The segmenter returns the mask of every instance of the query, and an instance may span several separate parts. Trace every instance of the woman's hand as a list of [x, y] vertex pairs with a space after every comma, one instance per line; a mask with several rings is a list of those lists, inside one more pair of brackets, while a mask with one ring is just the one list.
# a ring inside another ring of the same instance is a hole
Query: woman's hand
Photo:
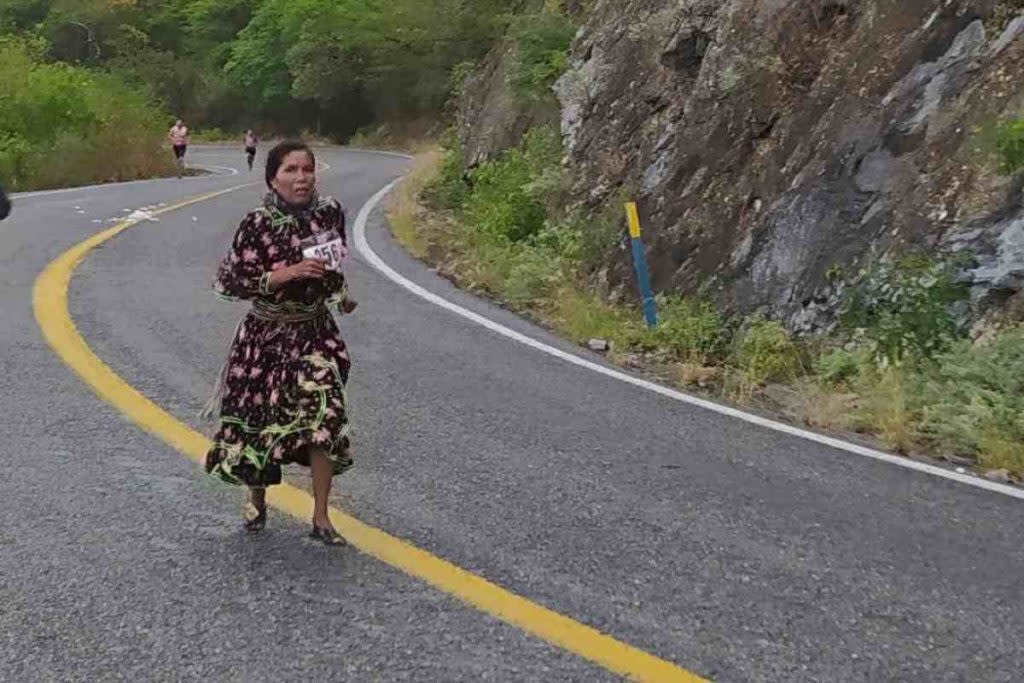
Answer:
[[327, 271], [325, 261], [317, 259], [305, 259], [301, 262], [275, 271], [271, 274], [269, 283], [272, 288], [277, 288], [290, 281], [306, 279], [320, 279], [324, 277]]

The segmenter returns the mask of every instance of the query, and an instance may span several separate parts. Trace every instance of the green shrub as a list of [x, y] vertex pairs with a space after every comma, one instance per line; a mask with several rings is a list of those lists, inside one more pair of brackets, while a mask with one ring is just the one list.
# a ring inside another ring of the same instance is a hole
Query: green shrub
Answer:
[[115, 76], [64, 65], [43, 62], [37, 41], [6, 37], [0, 39], [0, 171], [10, 189], [21, 190], [115, 180], [136, 179], [171, 172], [173, 165], [169, 154], [163, 147], [166, 117], [152, 105], [146, 95], [136, 92]]
[[754, 318], [740, 334], [733, 351], [733, 363], [749, 383], [755, 386], [760, 386], [770, 382], [785, 381], [792, 381], [800, 374], [801, 366], [799, 349], [783, 325], [775, 321]]
[[243, 135], [239, 133], [229, 133], [217, 127], [205, 128], [199, 131], [193, 132], [189, 135], [193, 143], [206, 142], [211, 143], [237, 141], [241, 141]]
[[594, 338], [606, 340], [612, 343], [614, 352], [625, 351], [640, 343], [644, 332], [642, 317], [633, 309], [611, 304], [592, 292], [571, 283], [558, 290], [553, 297], [553, 315], [555, 326], [575, 342], [582, 343]]
[[516, 46], [516, 60], [512, 78], [513, 87], [522, 96], [534, 99], [549, 96], [552, 85], [565, 71], [568, 65], [570, 48], [576, 29], [570, 19], [559, 11], [542, 11], [518, 16], [513, 23], [510, 34]]
[[565, 255], [578, 264], [584, 272], [590, 272], [607, 262], [608, 253], [626, 236], [623, 206], [625, 199], [618, 195], [605, 201], [603, 206], [595, 210], [574, 209], [565, 213], [557, 226], [556, 230], [560, 235]]
[[922, 400], [920, 375], [909, 364], [903, 366], [871, 367], [857, 377], [853, 386], [859, 398], [855, 416], [857, 425], [862, 430], [877, 434], [892, 449], [901, 453], [908, 453], [919, 443], [920, 435], [919, 428]]
[[677, 296], [660, 297], [659, 306], [660, 325], [646, 334], [646, 341], [660, 347], [669, 349], [683, 362], [704, 365], [720, 356], [725, 344], [726, 336], [725, 321], [710, 303]]
[[815, 358], [813, 364], [813, 369], [815, 377], [824, 384], [831, 386], [838, 386], [849, 383], [856, 378], [871, 361], [870, 353], [865, 347], [852, 350], [841, 348], [828, 350]]
[[521, 307], [539, 303], [550, 295], [552, 291], [563, 279], [562, 263], [560, 257], [551, 250], [527, 245], [517, 249], [512, 258], [512, 265], [503, 290], [504, 297], [514, 306]]
[[909, 355], [929, 359], [942, 352], [955, 340], [963, 337], [965, 331], [958, 325], [951, 312], [951, 305], [967, 297], [966, 287], [957, 282], [953, 263], [934, 261], [924, 256], [912, 255], [895, 262], [883, 261], [864, 271], [848, 292], [841, 314], [842, 325], [867, 339], [872, 346], [880, 363], [899, 364]]
[[1024, 170], [1024, 116], [1002, 124], [998, 129], [996, 136], [996, 146], [1000, 161], [1000, 169], [1002, 173], [1011, 174]]
[[927, 406], [923, 411], [922, 432], [940, 447], [964, 455], [977, 456], [984, 465], [1005, 468], [1024, 474], [1024, 329], [1018, 328], [1000, 335], [988, 344], [978, 345], [965, 341], [960, 342], [938, 357], [935, 366], [926, 370], [923, 391], [924, 402]]
[[499, 159], [482, 164], [470, 173], [470, 189], [464, 203], [466, 221], [474, 230], [490, 239], [512, 243], [522, 242], [537, 236], [545, 229], [548, 215], [547, 201], [553, 182], [553, 177], [557, 177], [561, 152], [561, 143], [556, 133], [546, 128], [537, 128], [528, 133], [521, 147], [506, 151]]
[[448, 130], [441, 139], [442, 157], [440, 169], [436, 177], [426, 185], [423, 191], [423, 196], [426, 201], [436, 207], [448, 209], [457, 209], [462, 207], [469, 189], [465, 177], [466, 173], [463, 165], [461, 142], [455, 130]]

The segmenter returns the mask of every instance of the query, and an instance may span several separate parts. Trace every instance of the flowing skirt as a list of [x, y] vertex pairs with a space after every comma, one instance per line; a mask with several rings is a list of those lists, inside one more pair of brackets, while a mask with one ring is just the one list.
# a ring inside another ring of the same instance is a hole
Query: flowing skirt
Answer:
[[350, 366], [347, 348], [332, 317], [327, 315], [300, 322], [269, 321], [250, 312], [239, 326], [224, 369], [220, 391], [220, 423], [206, 460], [206, 471], [229, 483], [258, 487], [281, 483], [281, 465], [291, 463], [309, 466], [311, 449], [321, 449], [332, 462], [337, 475], [353, 466], [349, 445], [349, 425], [346, 407], [346, 387]]

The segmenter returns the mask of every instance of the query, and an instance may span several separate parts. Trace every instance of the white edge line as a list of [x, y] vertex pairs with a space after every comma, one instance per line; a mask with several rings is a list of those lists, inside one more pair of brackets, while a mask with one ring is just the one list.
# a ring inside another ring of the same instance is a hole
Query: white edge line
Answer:
[[844, 451], [993, 492], [1024, 500], [1024, 490], [898, 456], [789, 425], [731, 407], [721, 405], [650, 382], [601, 365], [543, 343], [451, 302], [423, 288], [398, 273], [385, 263], [371, 248], [366, 237], [366, 227], [369, 217], [381, 201], [403, 178], [399, 178], [384, 187], [365, 203], [358, 215], [353, 228], [356, 249], [372, 266], [386, 277], [412, 293], [444, 309], [519, 343], [578, 366], [687, 404], [746, 422], [750, 424]]

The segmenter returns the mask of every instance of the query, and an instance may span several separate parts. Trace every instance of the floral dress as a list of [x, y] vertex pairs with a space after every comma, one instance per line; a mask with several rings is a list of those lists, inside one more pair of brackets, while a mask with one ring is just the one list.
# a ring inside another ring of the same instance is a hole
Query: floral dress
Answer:
[[240, 224], [228, 253], [219, 267], [213, 290], [224, 299], [253, 301], [253, 307], [238, 326], [211, 410], [219, 404], [219, 427], [205, 461], [207, 471], [226, 482], [258, 487], [280, 484], [282, 464], [297, 463], [308, 466], [311, 448], [322, 449], [333, 463], [335, 474], [340, 474], [352, 466], [345, 390], [350, 366], [348, 351], [330, 311], [337, 310], [348, 291], [343, 274], [330, 270], [323, 279], [294, 280], [273, 291], [269, 289], [270, 272], [303, 261], [303, 248], [312, 242], [332, 238], [346, 242], [344, 209], [333, 198], [314, 198], [307, 208], [295, 209], [271, 192], [262, 207], [248, 214]]

